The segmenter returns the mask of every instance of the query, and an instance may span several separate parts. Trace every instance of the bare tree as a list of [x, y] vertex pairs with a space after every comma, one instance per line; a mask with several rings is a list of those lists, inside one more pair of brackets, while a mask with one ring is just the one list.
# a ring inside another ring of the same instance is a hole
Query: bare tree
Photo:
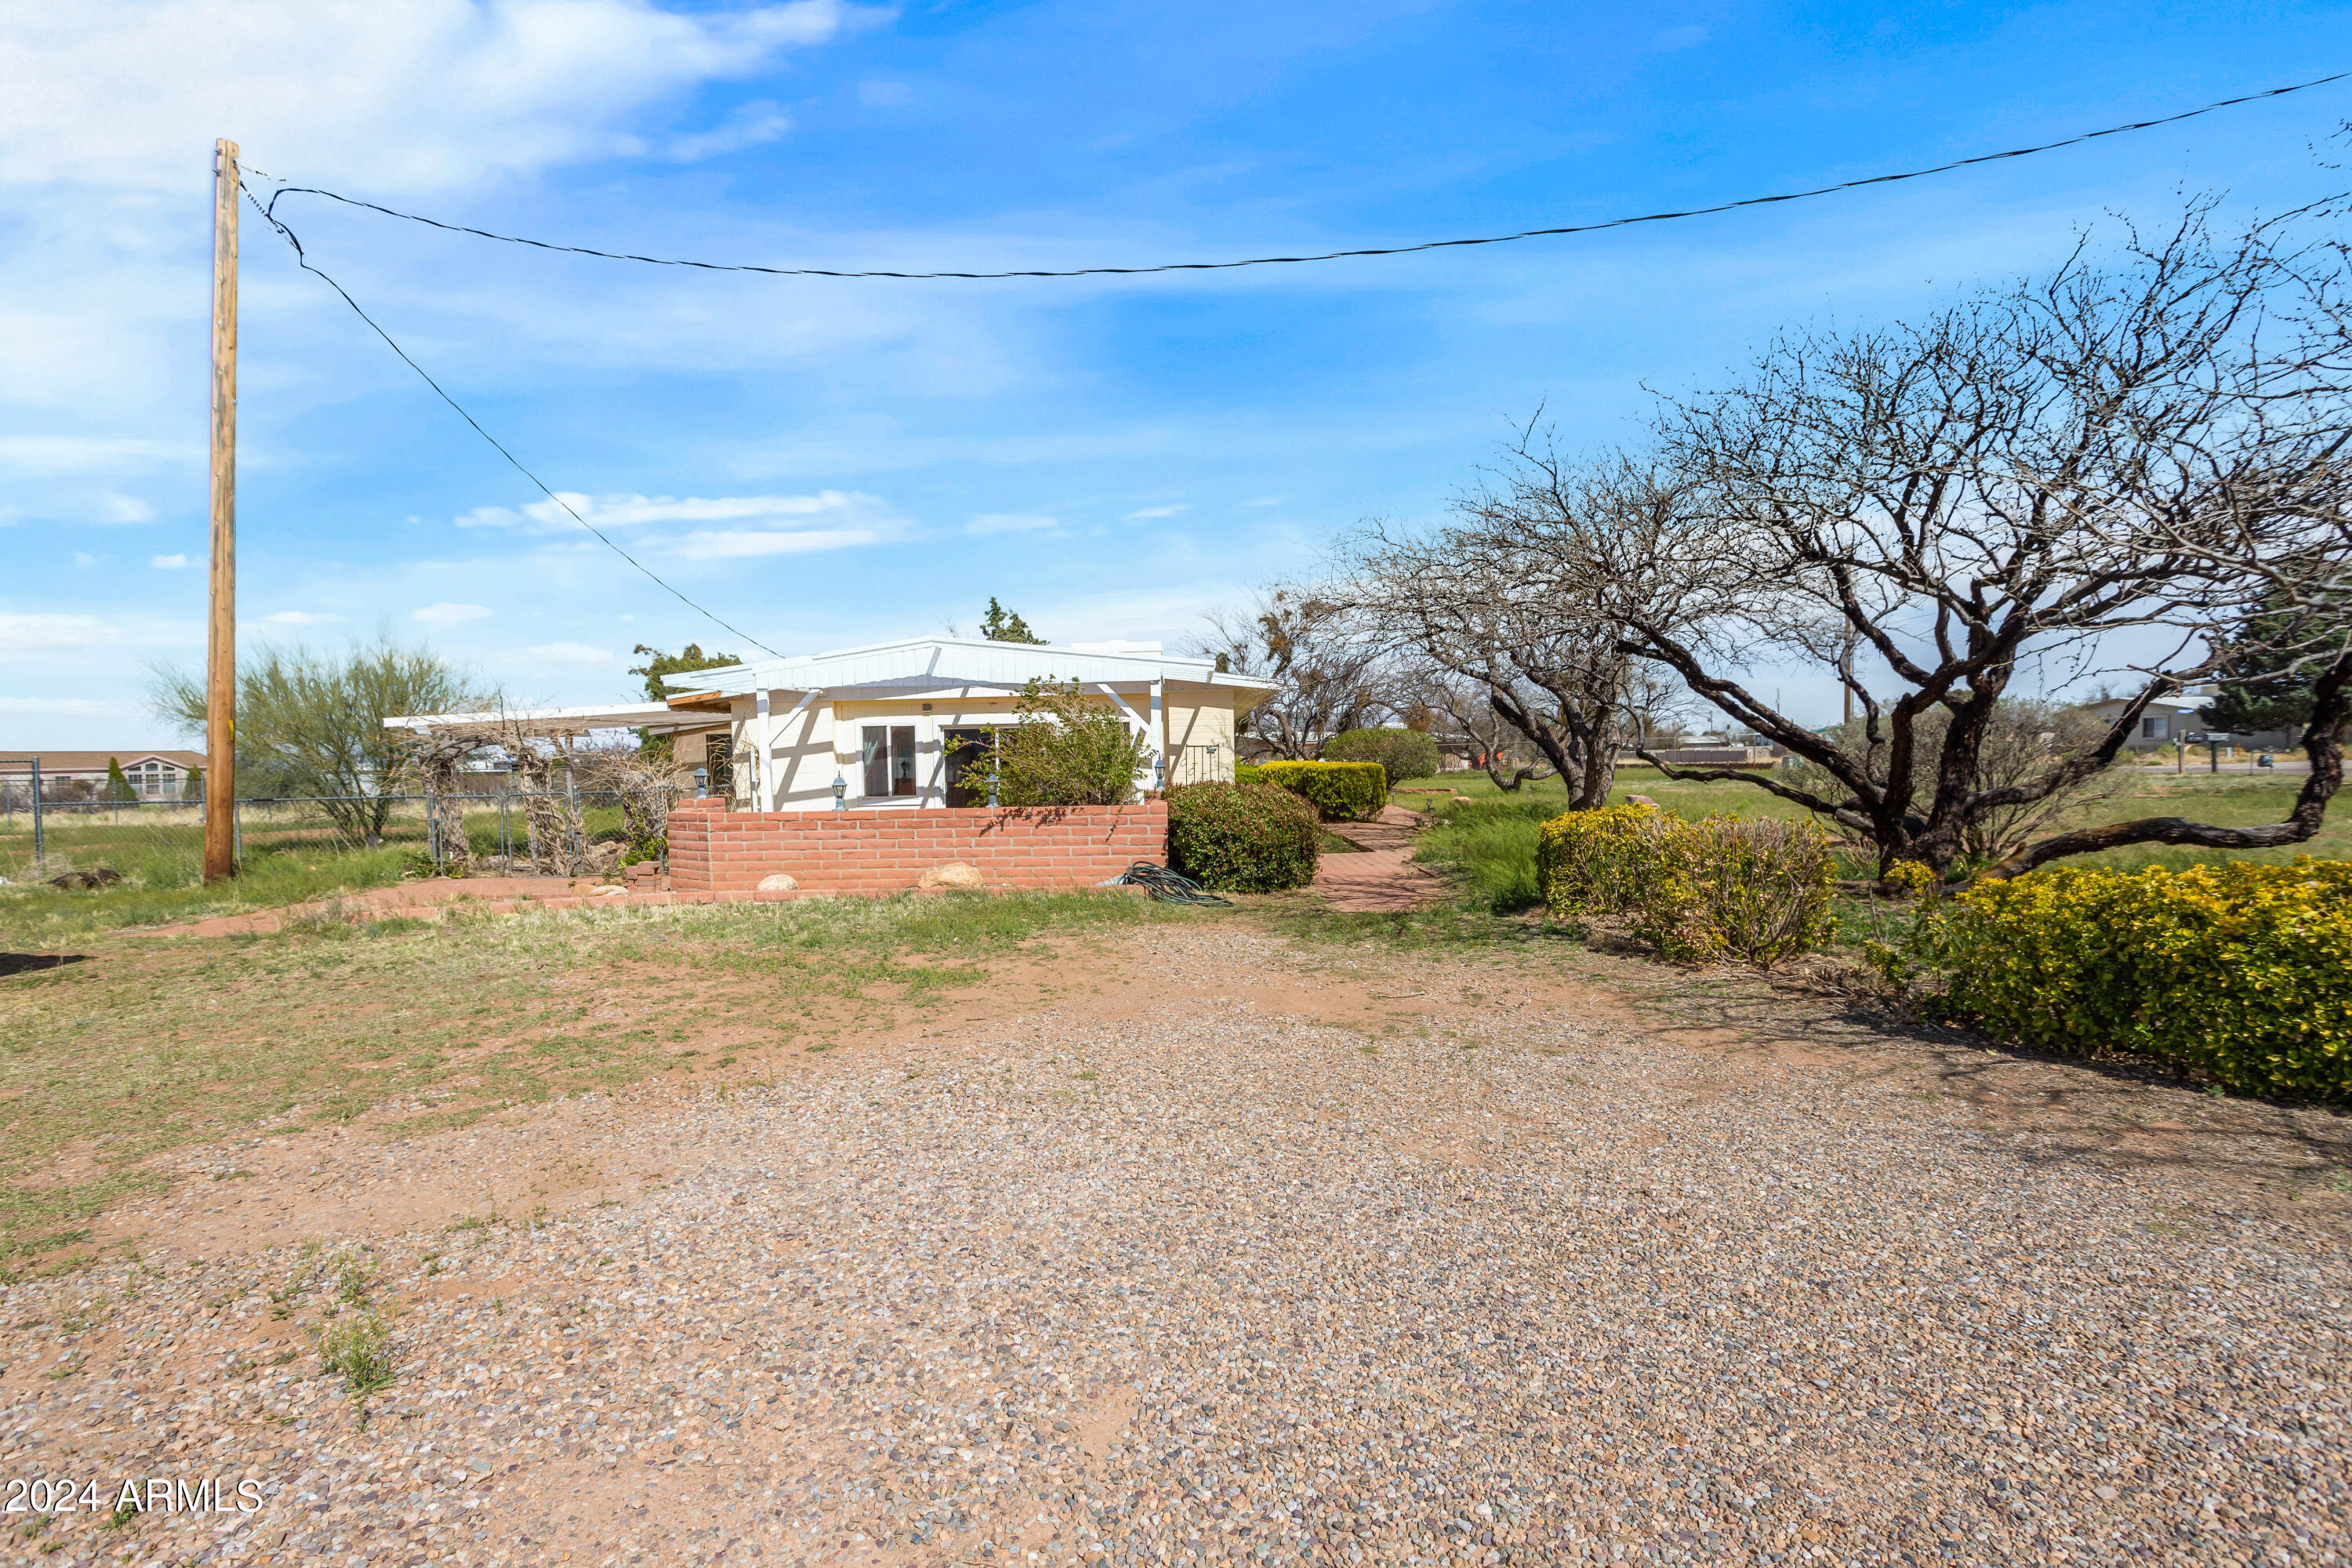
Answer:
[[[1555, 770], [1534, 751], [1524, 730], [1505, 716], [1486, 683], [1466, 679], [1453, 671], [1432, 665], [1405, 676], [1412, 700], [1444, 719], [1468, 744], [1476, 762], [1502, 792], [1515, 792], [1529, 782], [1555, 776]], [[1539, 700], [1536, 693], [1522, 692], [1514, 707], [1519, 710]]]
[[1311, 588], [1285, 584], [1263, 590], [1247, 608], [1219, 610], [1207, 616], [1212, 630], [1191, 647], [1195, 656], [1217, 659], [1219, 668], [1276, 682], [1276, 689], [1241, 721], [1242, 731], [1266, 742], [1279, 758], [1305, 760], [1329, 736], [1369, 725], [1390, 710], [1379, 694], [1381, 676], [1380, 652], [1360, 637], [1344, 605]]
[[[2275, 292], [2322, 300], [2327, 262], [2313, 249], [2287, 255], [2273, 227], [2215, 248], [2199, 209], [2153, 244], [2134, 239], [2116, 267], [2102, 271], [2078, 256], [2044, 279], [1972, 299], [1915, 326], [1791, 337], [1772, 344], [1736, 385], [1664, 406], [1651, 468], [1622, 461], [1575, 470], [1529, 444], [1516, 454], [1519, 491], [1543, 500], [1525, 516], [1528, 552], [1555, 592], [1584, 595], [1605, 584], [1623, 649], [1667, 667], [1715, 708], [1818, 769], [1820, 785], [1736, 770], [1662, 768], [1671, 777], [1733, 781], [1770, 791], [1844, 825], [1875, 845], [1883, 873], [1905, 859], [1948, 870], [1987, 816], [2046, 803], [2110, 765], [2150, 704], [2218, 671], [2211, 628], [2237, 623], [2284, 582], [2342, 611], [2345, 397], [2315, 370], [2316, 327], [2283, 345], [2267, 315]], [[2021, 662], [2090, 670], [2119, 644], [2135, 690], [2098, 736], [2015, 779], [1989, 776], [1985, 747]], [[2288, 822], [2241, 829], [2159, 818], [2061, 834], [2018, 847], [1995, 870], [2005, 876], [2068, 854], [2147, 841], [2252, 848], [2308, 839], [2339, 779], [2346, 678], [2340, 660], [2320, 680], [2311, 780]], [[1789, 658], [1835, 668], [1861, 711], [1859, 744], [1814, 732], [1748, 689], [1745, 670]]]
[[[1563, 570], [1560, 556], [1546, 548], [1544, 531], [1573, 500], [1547, 486], [1538, 466], [1517, 461], [1494, 483], [1457, 498], [1451, 525], [1421, 533], [1378, 521], [1367, 525], [1341, 555], [1344, 594], [1351, 610], [1384, 646], [1407, 650], [1457, 686], [1483, 690], [1488, 710], [1517, 731], [1567, 784], [1571, 810], [1606, 805], [1624, 736], [1634, 717], [1631, 700], [1641, 663], [1621, 641], [1612, 584]], [[1524, 432], [1514, 454], [1526, 449], [1530, 432]], [[1553, 469], [1550, 477], [1572, 483], [1565, 470]]]

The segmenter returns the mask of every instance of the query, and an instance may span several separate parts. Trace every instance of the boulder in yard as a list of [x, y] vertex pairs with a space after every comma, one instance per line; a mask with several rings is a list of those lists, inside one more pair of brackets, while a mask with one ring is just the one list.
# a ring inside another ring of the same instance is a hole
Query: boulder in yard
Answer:
[[940, 888], [976, 890], [984, 889], [984, 879], [977, 868], [964, 862], [950, 861], [928, 869], [920, 879], [919, 886], [926, 889]]
[[792, 890], [797, 889], [799, 885], [795, 878], [784, 873], [775, 873], [763, 878], [757, 885], [757, 890], [765, 891]]
[[1625, 805], [1659, 808], [1659, 802], [1644, 795], [1630, 794], [1625, 798]]

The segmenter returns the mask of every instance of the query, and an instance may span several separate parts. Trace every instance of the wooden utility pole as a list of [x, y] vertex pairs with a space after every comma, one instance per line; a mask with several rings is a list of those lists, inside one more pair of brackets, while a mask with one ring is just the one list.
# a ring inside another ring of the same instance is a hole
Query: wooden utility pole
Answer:
[[235, 497], [239, 177], [236, 144], [222, 138], [215, 144], [212, 333], [209, 626], [207, 652], [205, 877], [209, 883], [236, 873], [235, 732], [236, 673], [235, 652]]

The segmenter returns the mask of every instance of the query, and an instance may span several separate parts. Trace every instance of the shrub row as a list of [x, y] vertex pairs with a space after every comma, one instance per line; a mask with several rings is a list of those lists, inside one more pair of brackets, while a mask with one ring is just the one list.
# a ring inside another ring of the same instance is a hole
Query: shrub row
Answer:
[[1222, 891], [1270, 892], [1303, 886], [1312, 879], [1317, 868], [1317, 813], [1296, 795], [1266, 783], [1208, 783], [1177, 787], [1169, 792], [1169, 855], [1171, 867], [1211, 889]]
[[2127, 1052], [2190, 1071], [2237, 1092], [2341, 1103], [2352, 1100], [2352, 862], [2303, 859], [2289, 867], [2231, 861], [2175, 872], [2158, 868], [2134, 872], [2063, 868], [1977, 886], [1924, 912], [1913, 938], [1913, 956], [1945, 977], [1940, 1009], [2027, 1047], [2092, 1057]]
[[1368, 820], [1377, 817], [1388, 802], [1387, 773], [1379, 763], [1318, 762], [1278, 762], [1259, 764], [1258, 776], [1263, 782], [1286, 789], [1312, 805], [1323, 821]]
[[1382, 766], [1388, 787], [1413, 779], [1434, 776], [1440, 770], [1441, 753], [1437, 742], [1426, 733], [1407, 728], [1377, 728], [1346, 731], [1331, 738], [1321, 748], [1320, 756], [1327, 762], [1375, 762]]
[[1599, 915], [1623, 917], [1634, 934], [1657, 945], [1668, 957], [1695, 962], [1731, 955], [1763, 967], [1821, 945], [1836, 929], [1830, 905], [1834, 867], [1828, 836], [1811, 823], [1714, 816], [1695, 823], [1651, 806], [1622, 805], [1567, 814], [1544, 824], [1538, 837], [1537, 882], [1549, 910], [1559, 916]]

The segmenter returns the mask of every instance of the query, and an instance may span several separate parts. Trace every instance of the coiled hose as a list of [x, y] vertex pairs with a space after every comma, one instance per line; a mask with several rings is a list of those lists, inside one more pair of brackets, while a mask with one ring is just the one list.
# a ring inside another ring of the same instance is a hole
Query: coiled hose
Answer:
[[1124, 872], [1102, 884], [1106, 886], [1130, 885], [1143, 887], [1152, 900], [1200, 907], [1234, 907], [1231, 901], [1205, 889], [1201, 884], [1170, 868], [1150, 862], [1133, 862]]

